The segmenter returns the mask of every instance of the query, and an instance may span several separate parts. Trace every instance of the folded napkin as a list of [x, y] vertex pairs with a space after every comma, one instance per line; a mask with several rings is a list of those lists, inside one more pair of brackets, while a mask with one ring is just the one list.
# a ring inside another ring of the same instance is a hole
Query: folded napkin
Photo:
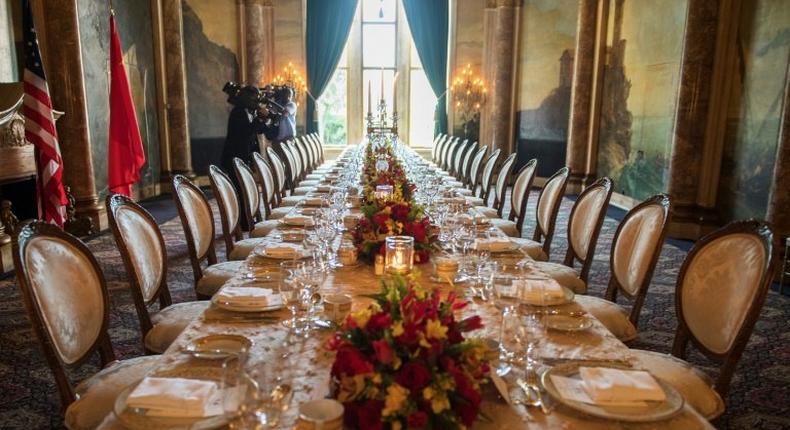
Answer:
[[280, 295], [274, 291], [266, 288], [238, 286], [224, 286], [216, 295], [217, 300], [228, 304], [234, 306], [254, 308], [262, 308], [282, 305], [282, 299]]
[[326, 184], [321, 184], [316, 187], [316, 191], [321, 192], [329, 192], [334, 188], [330, 185]]
[[650, 401], [664, 401], [666, 396], [662, 388], [650, 373], [640, 370], [627, 370], [599, 367], [579, 367], [579, 373], [585, 385], [585, 389], [594, 402], [602, 404], [609, 403], [620, 403]]
[[[126, 402], [128, 407], [148, 409], [147, 414], [154, 416], [187, 417], [203, 417], [217, 415], [223, 412], [219, 387], [215, 382], [190, 379], [176, 378], [145, 377], [129, 395]], [[216, 398], [220, 400], [218, 409], [216, 405]]]
[[513, 244], [509, 238], [505, 237], [492, 237], [494, 238], [480, 239], [476, 239], [474, 247], [475, 247], [475, 250], [481, 251], [485, 251], [498, 252], [510, 250], [513, 248]]
[[304, 256], [304, 247], [296, 243], [282, 242], [280, 243], [270, 243], [264, 246], [265, 256], [275, 258], [283, 258], [287, 259], [300, 258]]
[[324, 200], [320, 197], [306, 197], [303, 201], [305, 205], [312, 206], [321, 206]]
[[282, 218], [287, 224], [297, 225], [312, 226], [314, 221], [312, 217], [303, 215], [295, 214], [289, 214]]
[[541, 293], [543, 293], [543, 298], [550, 301], [562, 299], [566, 294], [560, 284], [555, 280], [551, 278], [526, 278], [528, 279], [514, 280], [514, 283], [517, 283], [517, 289], [520, 299], [525, 303], [537, 305], [542, 303]]

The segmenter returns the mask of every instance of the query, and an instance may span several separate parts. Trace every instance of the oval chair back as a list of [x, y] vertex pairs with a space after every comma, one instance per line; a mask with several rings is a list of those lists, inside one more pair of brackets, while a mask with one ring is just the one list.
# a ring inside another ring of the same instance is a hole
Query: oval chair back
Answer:
[[219, 209], [222, 232], [223, 239], [226, 247], [226, 255], [230, 255], [235, 242], [243, 238], [239, 222], [241, 214], [241, 210], [236, 189], [227, 174], [218, 167], [214, 165], [209, 165], [209, 179], [213, 195], [216, 200]]
[[481, 176], [481, 184], [480, 196], [483, 200], [485, 206], [487, 206], [492, 183], [492, 179], [494, 170], [498, 161], [501, 150], [502, 149], [496, 148], [489, 156], [484, 165]]
[[480, 169], [483, 164], [483, 161], [488, 149], [488, 146], [481, 146], [477, 151], [473, 158], [470, 166], [469, 177], [469, 189], [471, 189], [474, 196], [478, 185], [480, 174]]
[[507, 185], [510, 181], [516, 157], [516, 153], [511, 153], [503, 162], [498, 173], [495, 188], [495, 193], [493, 206], [497, 211], [498, 217], [502, 217], [505, 199], [506, 195]]
[[273, 168], [272, 172], [275, 179], [275, 191], [278, 207], [281, 203], [282, 199], [285, 195], [287, 182], [285, 166], [279, 155], [271, 148], [267, 148], [267, 153], [269, 161]]
[[264, 211], [263, 218], [268, 219], [272, 209], [277, 206], [275, 187], [276, 187], [273, 173], [271, 168], [263, 156], [259, 153], [255, 152], [253, 155], [253, 162], [257, 175], [260, 179], [260, 183], [262, 191]]
[[633, 302], [629, 318], [633, 326], [637, 327], [639, 315], [659, 257], [670, 221], [671, 208], [669, 195], [658, 194], [642, 202], [627, 213], [617, 228], [612, 243], [610, 258], [610, 266], [611, 276], [605, 296], [609, 301], [616, 302], [618, 293]]
[[156, 221], [145, 209], [128, 197], [118, 194], [107, 196], [106, 201], [108, 220], [130, 281], [132, 294], [140, 323], [143, 339], [153, 327], [149, 307], [158, 300], [161, 310], [173, 303], [167, 285], [167, 260], [166, 245]]
[[210, 265], [217, 264], [217, 259], [213, 242], [215, 231], [213, 215], [210, 205], [201, 190], [183, 175], [176, 175], [173, 179], [173, 195], [185, 235], [189, 255], [193, 270], [195, 285], [203, 276], [203, 271], [200, 264], [205, 260]]
[[720, 365], [720, 371], [715, 383], [715, 390], [724, 398], [728, 391], [730, 382], [741, 355], [750, 337], [771, 284], [776, 263], [776, 258], [773, 248], [773, 233], [766, 223], [754, 220], [734, 222], [704, 237], [694, 244], [680, 270], [676, 287], [676, 312], [679, 322], [671, 354], [685, 359], [687, 345], [691, 343], [710, 360]]
[[471, 161], [477, 152], [478, 148], [478, 143], [474, 142], [470, 144], [468, 149], [464, 155], [461, 165], [461, 170], [459, 175], [459, 179], [464, 186], [468, 186], [470, 182], [470, 173]]
[[542, 248], [546, 256], [550, 256], [551, 244], [554, 236], [556, 225], [556, 221], [565, 191], [570, 171], [567, 167], [563, 167], [550, 177], [544, 185], [540, 193], [536, 207], [536, 227], [533, 236], [533, 240], [537, 242], [542, 242]]
[[572, 268], [576, 259], [582, 263], [579, 277], [586, 285], [590, 269], [594, 256], [598, 238], [608, 207], [612, 192], [612, 181], [607, 177], [599, 179], [588, 187], [580, 194], [571, 211], [568, 222], [568, 249], [565, 257], [564, 264]]
[[55, 226], [41, 221], [34, 221], [21, 225], [13, 257], [18, 281], [26, 309], [49, 366], [55, 378], [64, 408], [76, 400], [74, 390], [65, 369], [78, 368], [98, 350], [102, 366], [114, 361], [115, 357], [107, 330], [109, 317], [109, 301], [105, 279], [96, 259], [87, 247], [78, 239]]
[[526, 208], [530, 192], [535, 175], [537, 164], [537, 159], [531, 159], [521, 168], [516, 176], [511, 193], [511, 204], [509, 220], [515, 221], [518, 232], [521, 234], [525, 217]]
[[248, 165], [242, 160], [238, 158], [234, 158], [234, 167], [238, 182], [241, 188], [242, 213], [247, 222], [246, 223], [250, 231], [255, 223], [261, 221], [260, 210], [260, 193], [252, 171]]

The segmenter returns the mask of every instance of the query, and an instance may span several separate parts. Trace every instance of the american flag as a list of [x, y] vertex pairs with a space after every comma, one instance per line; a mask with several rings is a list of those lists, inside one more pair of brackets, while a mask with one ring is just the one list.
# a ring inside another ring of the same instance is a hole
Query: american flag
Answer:
[[67, 198], [62, 182], [63, 166], [52, 110], [52, 105], [46, 80], [36, 32], [33, 22], [29, 0], [23, 0], [23, 23], [25, 54], [25, 66], [23, 78], [24, 88], [24, 101], [23, 114], [25, 118], [25, 138], [34, 145], [37, 170], [39, 218], [62, 227], [65, 223]]

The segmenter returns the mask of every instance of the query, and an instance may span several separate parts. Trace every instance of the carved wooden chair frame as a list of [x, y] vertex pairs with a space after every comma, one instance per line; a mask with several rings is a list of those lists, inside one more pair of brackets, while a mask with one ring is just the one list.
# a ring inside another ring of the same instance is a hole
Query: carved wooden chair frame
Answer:
[[[538, 160], [533, 158], [526, 163], [518, 172], [515, 176], [514, 184], [511, 193], [511, 208], [508, 219], [516, 223], [516, 228], [521, 236], [523, 225], [527, 215], [525, 214], [530, 193], [536, 174]], [[519, 177], [529, 168], [531, 168], [532, 172], [525, 185], [518, 210], [519, 216], [514, 215], [516, 211], [515, 202], [515, 191], [515, 182], [517, 182]]]
[[[579, 277], [583, 281], [587, 283], [590, 269], [594, 258], [598, 237], [604, 221], [613, 190], [613, 185], [611, 179], [607, 177], [604, 177], [599, 179], [584, 190], [579, 196], [570, 213], [568, 221], [568, 249], [564, 260], [564, 264], [569, 267], [573, 267], [575, 260], [579, 260], [582, 264]], [[582, 201], [584, 197], [599, 189], [605, 190], [605, 197], [591, 234], [586, 251], [587, 255], [581, 256], [576, 254], [572, 241], [572, 229], [574, 216], [578, 208], [578, 202]]]
[[[237, 190], [228, 176], [222, 169], [214, 165], [209, 165], [210, 172], [209, 177], [210, 184], [214, 198], [216, 199], [220, 215], [220, 222], [222, 229], [222, 234], [226, 249], [226, 255], [230, 255], [235, 246], [235, 242], [243, 239], [243, 232], [242, 234], [240, 219], [236, 220], [235, 228], [230, 228], [231, 221], [226, 209], [226, 203], [214, 175], [224, 178], [229, 184], [235, 193]], [[240, 201], [236, 201], [239, 208], [239, 217], [244, 209]], [[235, 195], [238, 196], [237, 192]]]
[[[214, 243], [215, 234], [214, 217], [210, 206], [205, 196], [199, 188], [187, 178], [183, 175], [177, 174], [173, 179], [173, 194], [176, 206], [186, 239], [188, 252], [193, 270], [195, 287], [203, 275], [202, 262], [206, 261], [208, 265], [213, 265], [217, 263], [217, 258]], [[178, 190], [183, 187], [189, 189], [196, 193], [203, 203], [208, 207], [211, 235], [210, 243], [204, 255], [197, 255], [198, 250], [195, 243], [195, 239], [189, 226], [190, 221], [185, 211], [178, 194]], [[198, 298], [202, 299], [207, 298], [198, 293]]]
[[571, 170], [567, 167], [562, 167], [549, 178], [546, 182], [547, 185], [560, 176], [561, 182], [558, 191], [558, 197], [552, 206], [549, 217], [548, 226], [543, 226], [540, 220], [539, 212], [542, 199], [547, 197], [545, 194], [545, 186], [539, 195], [536, 207], [536, 225], [532, 240], [536, 242], [542, 242], [542, 248], [547, 257], [550, 255], [550, 251], [556, 228], [556, 221], [567, 185], [567, 181]]

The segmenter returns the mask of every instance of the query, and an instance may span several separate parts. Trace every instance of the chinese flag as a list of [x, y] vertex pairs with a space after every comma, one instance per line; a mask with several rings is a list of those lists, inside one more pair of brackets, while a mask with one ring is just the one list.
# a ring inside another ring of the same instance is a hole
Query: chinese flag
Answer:
[[110, 109], [109, 142], [108, 185], [111, 192], [131, 196], [131, 186], [140, 179], [140, 170], [146, 161], [138, 126], [137, 118], [127, 76], [123, 62], [123, 55], [114, 17], [112, 14], [110, 20], [111, 43], [110, 50]]

